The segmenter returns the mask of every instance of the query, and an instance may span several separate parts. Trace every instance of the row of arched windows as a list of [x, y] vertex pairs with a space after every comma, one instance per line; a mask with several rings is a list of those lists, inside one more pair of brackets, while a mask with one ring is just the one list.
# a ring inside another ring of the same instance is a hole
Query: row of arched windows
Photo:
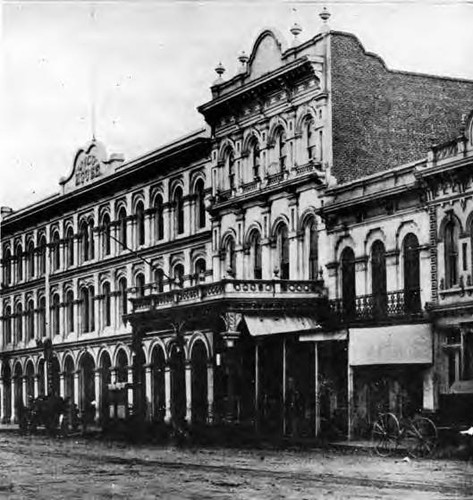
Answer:
[[[164, 210], [165, 206], [162, 195], [158, 194], [154, 200], [154, 205], [150, 213], [154, 215], [151, 228], [145, 222], [145, 208], [143, 202], [139, 201], [136, 205], [134, 215], [129, 216], [125, 207], [121, 207], [117, 213], [117, 220], [112, 222], [108, 213], [102, 216], [99, 227], [95, 225], [93, 218], [84, 219], [79, 222], [78, 234], [76, 236], [72, 226], [68, 226], [62, 241], [58, 230], [53, 230], [50, 241], [51, 271], [55, 271], [93, 260], [97, 257], [111, 255], [114, 240], [119, 252], [127, 249], [132, 245], [137, 248], [146, 244], [146, 231], [151, 231], [154, 235], [154, 240], [158, 242], [165, 238], [165, 221]], [[9, 245], [5, 246], [3, 252], [3, 269], [4, 283], [8, 284], [42, 276], [46, 270], [47, 247], [46, 236], [42, 233], [36, 248], [33, 241], [29, 241], [25, 253], [21, 243], [16, 244], [13, 256]], [[184, 234], [187, 222], [184, 207], [184, 196], [182, 186], [177, 186], [173, 193], [172, 208], [174, 233], [176, 236]], [[194, 192], [195, 200], [195, 223], [198, 230], [206, 227], [205, 192], [205, 187], [203, 179], [199, 179], [195, 184]], [[135, 220], [134, 242], [130, 241], [129, 226], [128, 222], [131, 218]], [[99, 237], [101, 255], [97, 255], [96, 246], [97, 242], [96, 233]], [[79, 242], [76, 255], [75, 239]]]

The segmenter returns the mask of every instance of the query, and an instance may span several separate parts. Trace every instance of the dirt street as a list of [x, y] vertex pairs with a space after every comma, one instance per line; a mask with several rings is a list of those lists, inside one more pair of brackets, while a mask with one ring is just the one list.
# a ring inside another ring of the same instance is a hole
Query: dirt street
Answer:
[[140, 446], [81, 439], [51, 439], [40, 436], [21, 436], [4, 432], [0, 437], [0, 498], [17, 499], [91, 499], [114, 498], [149, 499], [153, 498], [174, 499], [358, 499], [362, 498], [393, 499], [428, 499], [473, 498], [473, 463], [449, 460], [423, 460], [403, 462], [401, 457], [385, 459], [370, 456], [364, 452], [344, 453], [333, 451], [275, 451], [220, 449], [177, 449], [172, 447]]

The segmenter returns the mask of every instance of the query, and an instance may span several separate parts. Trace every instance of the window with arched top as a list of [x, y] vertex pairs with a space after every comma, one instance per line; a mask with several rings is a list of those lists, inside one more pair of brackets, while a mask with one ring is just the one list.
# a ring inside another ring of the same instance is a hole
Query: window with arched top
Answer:
[[16, 265], [16, 272], [17, 270], [16, 277], [17, 281], [19, 282], [23, 280], [23, 253], [22, 246], [23, 245], [19, 244], [16, 247], [15, 251]]
[[59, 234], [56, 230], [53, 234], [51, 244], [52, 257], [51, 259], [52, 271], [56, 271], [60, 269], [60, 238]]
[[74, 330], [74, 295], [72, 290], [68, 290], [66, 294], [66, 333], [72, 333]]
[[34, 309], [35, 311], [34, 303], [33, 299], [29, 299], [27, 303], [25, 317], [26, 315], [26, 331], [25, 340], [28, 341], [34, 339], [34, 313], [35, 315]]
[[12, 280], [11, 265], [11, 259], [12, 261], [11, 253], [9, 248], [5, 248], [3, 254], [3, 261], [4, 277], [4, 281], [6, 285], [10, 284]]
[[111, 251], [111, 223], [109, 214], [104, 214], [102, 221], [102, 253], [106, 256], [110, 255]]
[[446, 288], [451, 288], [458, 283], [458, 245], [459, 233], [458, 226], [453, 219], [445, 225], [444, 234], [444, 253], [445, 275], [445, 284]]
[[60, 300], [59, 293], [58, 295], [57, 293], [53, 295], [52, 300], [52, 308], [51, 306], [52, 312], [51, 318], [52, 322], [52, 334], [55, 335], [60, 335]]
[[119, 281], [119, 295], [120, 299], [119, 308], [119, 312], [122, 323], [124, 323], [123, 315], [128, 314], [128, 287], [126, 278], [122, 277]]
[[27, 252], [27, 274], [30, 279], [35, 277], [35, 250], [34, 243], [35, 242], [31, 241], [28, 243]]
[[354, 318], [356, 311], [356, 286], [355, 263], [355, 257], [353, 249], [347, 246], [342, 252], [341, 257], [341, 288], [343, 312], [347, 319]]
[[228, 237], [225, 242], [224, 251], [224, 274], [234, 277], [236, 276], [236, 258], [235, 241], [233, 237]]
[[88, 288], [84, 287], [81, 291], [81, 312], [82, 328], [82, 332], [85, 333], [89, 332], [90, 320], [90, 296]]
[[184, 268], [183, 264], [179, 263], [174, 266], [173, 273], [174, 283], [176, 287], [182, 287], [184, 283]]
[[11, 344], [12, 340], [12, 325], [11, 310], [11, 306], [7, 305], [4, 310], [4, 343], [7, 344]]
[[45, 274], [46, 270], [46, 249], [47, 245], [46, 242], [46, 238], [43, 234], [40, 238], [39, 243], [38, 259], [39, 275], [41, 276]]
[[316, 221], [314, 217], [311, 217], [307, 222], [304, 227], [303, 253], [305, 262], [304, 266], [306, 270], [306, 275], [309, 280], [316, 280], [318, 277], [318, 234]]
[[288, 229], [286, 224], [282, 223], [277, 227], [276, 237], [277, 253], [278, 257], [279, 273], [280, 278], [286, 280], [290, 279], [290, 267], [289, 248]]
[[160, 293], [164, 291], [164, 271], [159, 268], [155, 270], [154, 277], [156, 290], [159, 294]]
[[385, 247], [382, 241], [376, 239], [371, 248], [371, 280], [373, 300], [374, 310], [375, 314], [382, 315], [385, 313], [387, 304], [386, 271], [386, 264]]
[[275, 138], [275, 150], [276, 158], [278, 162], [280, 172], [282, 172], [286, 169], [287, 161], [287, 151], [286, 134], [283, 128], [281, 126], [276, 133]]
[[229, 149], [226, 154], [225, 161], [225, 165], [226, 175], [228, 175], [229, 187], [232, 191], [235, 187], [236, 182], [235, 169], [235, 164], [234, 153], [232, 149]]
[[258, 141], [255, 138], [250, 145], [250, 156], [252, 172], [254, 180], [259, 180], [261, 172], [260, 171], [260, 149]]
[[155, 199], [155, 236], [156, 240], [162, 240], [164, 237], [164, 207], [163, 198], [159, 193]]
[[143, 202], [139, 201], [136, 205], [135, 213], [136, 217], [136, 245], [141, 246], [145, 244], [145, 218], [144, 207]]
[[195, 187], [196, 202], [195, 205], [195, 213], [197, 228], [200, 229], [205, 227], [206, 223], [205, 195], [204, 184], [204, 180], [200, 179], [196, 182]]
[[39, 337], [42, 338], [46, 336], [46, 300], [44, 296], [43, 296], [39, 298], [38, 317]]
[[260, 231], [254, 230], [251, 234], [249, 241], [250, 249], [250, 257], [253, 279], [262, 279], [262, 257], [261, 238]]
[[16, 341], [20, 343], [23, 339], [23, 308], [21, 303], [17, 303], [15, 309], [15, 319]]
[[197, 283], [206, 281], [205, 280], [206, 266], [206, 262], [204, 258], [200, 258], [196, 260], [194, 268], [195, 270], [195, 282]]
[[127, 249], [127, 215], [126, 210], [123, 206], [118, 213], [118, 239], [119, 251], [123, 251]]
[[74, 257], [75, 259], [74, 252], [74, 235], [73, 228], [69, 227], [66, 232], [66, 237], [65, 246], [66, 254], [65, 259], [66, 265], [68, 268], [73, 266], [74, 264]]
[[184, 233], [184, 209], [183, 190], [179, 185], [174, 192], [174, 197], [175, 219], [175, 226], [176, 234], [180, 235]]
[[102, 286], [103, 300], [103, 312], [102, 317], [103, 327], [107, 327], [111, 325], [111, 290], [110, 283], [106, 282]]
[[145, 292], [145, 278], [143, 274], [142, 273], [138, 273], [135, 278], [135, 282], [136, 292], [138, 297], [143, 297]]
[[316, 154], [315, 147], [315, 134], [313, 129], [314, 127], [314, 120], [310, 117], [304, 121], [303, 128], [303, 137], [305, 156], [305, 160], [309, 161], [315, 159]]
[[420, 311], [420, 273], [419, 250], [419, 244], [417, 236], [413, 233], [409, 233], [404, 238], [402, 247], [403, 249], [404, 285], [404, 301], [406, 312], [413, 313]]
[[89, 260], [89, 252], [90, 238], [89, 229], [88, 225], [86, 221], [83, 221], [80, 226], [81, 244], [81, 256], [82, 262], [85, 262]]

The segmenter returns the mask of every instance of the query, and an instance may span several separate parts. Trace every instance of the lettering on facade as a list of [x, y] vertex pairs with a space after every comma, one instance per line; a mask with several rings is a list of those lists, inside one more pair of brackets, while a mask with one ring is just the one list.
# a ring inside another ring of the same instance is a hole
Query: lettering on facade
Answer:
[[101, 166], [100, 162], [97, 157], [91, 154], [86, 154], [79, 159], [76, 165], [75, 178], [75, 185], [80, 186], [89, 182], [101, 175]]

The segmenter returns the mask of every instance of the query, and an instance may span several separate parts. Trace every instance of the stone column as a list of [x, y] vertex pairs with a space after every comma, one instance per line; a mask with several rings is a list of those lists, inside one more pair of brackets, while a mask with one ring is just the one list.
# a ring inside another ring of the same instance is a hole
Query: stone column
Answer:
[[145, 367], [145, 375], [146, 409], [146, 417], [145, 415], [146, 420], [150, 421], [155, 413], [155, 407], [154, 409], [155, 402], [153, 401], [152, 390], [152, 365], [148, 364]]
[[271, 248], [270, 244], [269, 239], [265, 238], [267, 239], [262, 239], [261, 244], [261, 249], [262, 271], [262, 279], [266, 280], [273, 279], [273, 270], [271, 258]]
[[166, 364], [165, 369], [165, 403], [165, 422], [170, 424], [171, 418], [171, 372], [169, 364]]
[[[60, 397], [65, 398], [65, 372], [60, 372], [59, 376], [60, 378], [59, 383], [60, 381], [59, 388], [59, 393]], [[36, 387], [35, 389], [35, 395], [36, 393]]]
[[207, 367], [207, 391], [208, 405], [207, 418], [207, 422], [210, 426], [213, 422], [214, 412], [214, 368], [212, 362], [208, 362]]
[[191, 365], [190, 361], [186, 361], [185, 366], [185, 375], [186, 407], [186, 421], [190, 424], [192, 421], [192, 376]]
[[145, 219], [144, 223], [145, 231], [145, 238], [144, 243], [147, 247], [151, 245], [153, 240], [153, 211], [149, 209], [145, 211]]
[[39, 374], [35, 374], [37, 375], [34, 375], [34, 398], [37, 398], [39, 395], [39, 378], [40, 378]]
[[103, 304], [103, 300], [95, 298], [101, 295], [99, 276], [99, 274], [95, 272], [94, 277], [94, 283], [95, 297], [93, 298], [94, 304], [94, 331], [98, 333], [101, 329], [101, 305]]
[[79, 403], [81, 399], [79, 396], [79, 370], [74, 371], [74, 399], [73, 403], [77, 405], [81, 410], [82, 412], [82, 408], [79, 407]]
[[16, 406], [15, 401], [16, 397], [15, 390], [15, 383], [16, 377], [12, 375], [11, 380], [11, 399], [10, 403], [11, 403], [10, 423], [15, 423], [16, 421]]
[[351, 440], [353, 436], [353, 423], [354, 401], [354, 377], [352, 365], [348, 364], [348, 400], [347, 398], [348, 406], [348, 439]]
[[100, 413], [101, 403], [102, 403], [101, 399], [102, 393], [101, 395], [100, 385], [101, 373], [102, 369], [100, 368], [96, 368], [94, 374], [94, 378], [95, 400], [95, 412], [94, 421], [99, 424], [100, 418]]
[[26, 406], [27, 402], [27, 393], [26, 395], [27, 389], [27, 380], [26, 376], [23, 376], [21, 381], [22, 385], [22, 402], [23, 406]]
[[173, 214], [172, 205], [169, 201], [163, 204], [163, 235], [165, 241], [169, 241], [173, 232], [174, 228], [173, 219]]
[[5, 395], [4, 380], [0, 378], [0, 423], [4, 423], [6, 414], [5, 409]]
[[437, 390], [435, 380], [435, 370], [434, 366], [428, 368], [424, 371], [423, 378], [423, 409], [427, 411], [437, 411], [438, 405]]
[[133, 383], [133, 368], [134, 367], [130, 366], [127, 369], [127, 381], [129, 385], [128, 390], [127, 388], [128, 404], [128, 408], [134, 408], [134, 404]]

